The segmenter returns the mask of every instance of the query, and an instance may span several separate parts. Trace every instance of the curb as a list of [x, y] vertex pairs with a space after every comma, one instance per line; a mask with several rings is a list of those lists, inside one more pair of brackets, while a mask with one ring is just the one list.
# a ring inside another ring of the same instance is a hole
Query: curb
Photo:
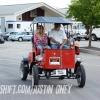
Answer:
[[95, 55], [100, 56], [100, 51], [92, 50], [88, 49], [80, 48], [81, 52], [84, 53], [91, 54]]

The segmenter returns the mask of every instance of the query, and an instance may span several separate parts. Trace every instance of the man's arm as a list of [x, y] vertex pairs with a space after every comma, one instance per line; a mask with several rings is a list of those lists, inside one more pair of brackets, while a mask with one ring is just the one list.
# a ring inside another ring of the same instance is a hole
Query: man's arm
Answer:
[[64, 39], [62, 45], [61, 44], [60, 49], [62, 49], [62, 47], [66, 44], [67, 40], [68, 39]]
[[66, 44], [67, 40], [67, 39], [66, 35], [64, 31], [62, 31], [63, 39], [62, 46], [61, 44], [60, 49], [62, 49], [62, 47]]
[[51, 41], [58, 44], [58, 43], [53, 37], [53, 31], [51, 30], [50, 34], [49, 32], [49, 37]]
[[50, 37], [50, 40], [55, 43], [58, 44], [58, 43], [54, 38]]

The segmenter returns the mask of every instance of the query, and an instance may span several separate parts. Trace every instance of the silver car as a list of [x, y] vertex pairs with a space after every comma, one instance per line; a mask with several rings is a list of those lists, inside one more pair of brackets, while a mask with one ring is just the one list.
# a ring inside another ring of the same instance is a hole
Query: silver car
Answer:
[[25, 41], [30, 41], [32, 37], [32, 32], [20, 32], [14, 35], [9, 36], [9, 39], [12, 41], [20, 41], [18, 42]]

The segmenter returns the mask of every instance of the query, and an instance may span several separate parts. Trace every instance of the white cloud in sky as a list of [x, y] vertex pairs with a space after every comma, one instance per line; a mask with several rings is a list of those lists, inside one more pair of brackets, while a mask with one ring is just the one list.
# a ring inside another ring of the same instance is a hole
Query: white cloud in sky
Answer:
[[0, 5], [4, 5], [17, 4], [31, 3], [34, 3], [43, 2], [55, 8], [64, 8], [69, 6], [67, 5], [69, 5], [71, 0], [0, 0]]

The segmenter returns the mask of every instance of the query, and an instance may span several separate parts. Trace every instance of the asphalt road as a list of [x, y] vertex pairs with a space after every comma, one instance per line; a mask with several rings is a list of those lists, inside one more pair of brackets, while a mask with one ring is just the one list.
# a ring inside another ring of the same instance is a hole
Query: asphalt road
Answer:
[[[100, 56], [98, 56], [87, 54], [81, 53], [82, 58], [83, 60], [82, 64], [84, 65], [86, 72], [86, 84], [84, 88], [79, 88], [77, 85], [77, 81], [72, 79], [68, 80], [70, 79], [58, 80], [60, 79], [51, 79], [49, 80], [45, 79], [45, 78], [40, 80], [39, 83], [41, 85], [54, 85], [53, 93], [51, 94], [46, 93], [44, 94], [31, 94], [33, 95], [21, 93], [13, 94], [12, 92], [7, 94], [2, 94], [1, 91], [1, 87], [0, 90], [0, 100], [67, 100], [100, 100]], [[0, 44], [0, 86], [3, 85], [18, 85], [16, 86], [22, 85], [31, 86], [31, 80], [29, 76], [26, 81], [22, 81], [20, 78], [19, 71], [20, 60], [21, 61], [23, 56], [27, 56], [29, 52], [30, 50], [31, 52], [31, 42], [20, 42], [22, 43], [16, 42], [7, 42], [4, 44]], [[66, 94], [58, 94], [54, 91], [56, 91], [56, 86], [61, 85], [69, 85], [67, 84], [71, 85], [72, 83], [72, 87], [69, 95], [66, 91]], [[79, 43], [84, 44], [86, 45], [86, 43], [83, 43], [84, 41], [83, 41]]]

